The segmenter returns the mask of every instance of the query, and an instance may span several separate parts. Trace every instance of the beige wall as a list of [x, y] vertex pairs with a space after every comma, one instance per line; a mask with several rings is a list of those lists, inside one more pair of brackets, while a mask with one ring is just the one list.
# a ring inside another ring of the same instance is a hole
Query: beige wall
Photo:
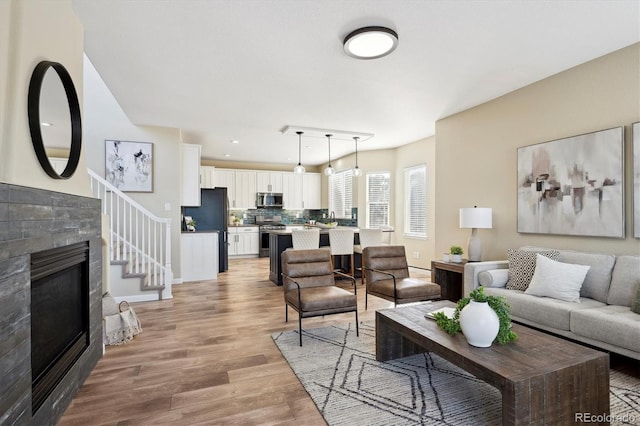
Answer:
[[[450, 245], [457, 244], [465, 247], [470, 230], [458, 228], [458, 210], [462, 207], [480, 206], [493, 208], [493, 230], [478, 230], [483, 243], [483, 259], [505, 259], [506, 249], [528, 244], [597, 252], [640, 254], [640, 242], [633, 238], [631, 138], [630, 123], [640, 120], [640, 43], [629, 47], [581, 65], [464, 112], [439, 120], [436, 124], [436, 154], [439, 166], [436, 170], [435, 224], [436, 253], [447, 251]], [[625, 126], [625, 193], [626, 239], [621, 239], [519, 234], [517, 228], [516, 176], [516, 148], [538, 143], [609, 128]]]
[[39, 166], [31, 141], [28, 124], [27, 105], [28, 86], [33, 69], [42, 60], [58, 61], [65, 66], [74, 82], [81, 103], [83, 91], [83, 28], [73, 12], [70, 0], [49, 1], [43, 0], [20, 1], [14, 0], [6, 0], [0, 3], [0, 59], [2, 63], [0, 67], [0, 106], [1, 121], [0, 160], [0, 181], [15, 184], [79, 195], [90, 196], [88, 175], [84, 171], [86, 167], [84, 155], [81, 156], [77, 171], [69, 180], [52, 180]]
[[[404, 245], [408, 261], [411, 266], [430, 268], [430, 261], [439, 257], [435, 253], [435, 198], [436, 184], [435, 137], [430, 137], [423, 140], [397, 148], [396, 152], [394, 193], [396, 194], [395, 201], [395, 223], [394, 244]], [[425, 164], [427, 172], [427, 239], [408, 238], [404, 236], [405, 217], [404, 182], [404, 173], [406, 168]], [[417, 252], [418, 258], [414, 257]]]

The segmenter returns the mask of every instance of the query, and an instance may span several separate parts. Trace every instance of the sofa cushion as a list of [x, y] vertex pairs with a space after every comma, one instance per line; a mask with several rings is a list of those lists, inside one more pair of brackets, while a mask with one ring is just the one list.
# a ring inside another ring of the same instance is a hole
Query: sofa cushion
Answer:
[[520, 250], [508, 249], [507, 253], [509, 264], [508, 274], [509, 278], [506, 287], [509, 289], [525, 291], [528, 286], [534, 273], [536, 263], [536, 254], [539, 253], [554, 260], [558, 260], [559, 254], [559, 250], [544, 250], [540, 251], [532, 250]]
[[636, 291], [633, 300], [632, 298], [631, 311], [635, 313], [640, 314], [640, 284], [636, 287]]
[[610, 289], [609, 288], [607, 303], [611, 305], [617, 305], [630, 307], [637, 286], [640, 285], [640, 256], [623, 255], [617, 257], [613, 270]]
[[548, 297], [569, 302], [580, 303], [580, 290], [590, 266], [558, 262], [536, 253], [536, 268], [530, 283], [525, 293], [536, 296]]
[[640, 352], [640, 315], [632, 312], [628, 307], [613, 305], [608, 305], [599, 308], [575, 311], [571, 314], [571, 331], [575, 334], [611, 344], [617, 346], [637, 352]]
[[536, 322], [542, 325], [566, 331], [570, 331], [570, 321], [572, 312], [597, 307], [605, 306], [605, 304], [591, 299], [582, 298], [579, 303], [574, 303], [550, 298], [527, 295], [522, 291], [491, 287], [484, 290], [486, 295], [504, 296], [511, 309], [511, 316]]
[[591, 266], [586, 276], [580, 292], [580, 296], [597, 300], [607, 304], [607, 298], [612, 277], [612, 271], [616, 262], [616, 257], [612, 255], [604, 254], [587, 253], [567, 250], [560, 250], [559, 262]]

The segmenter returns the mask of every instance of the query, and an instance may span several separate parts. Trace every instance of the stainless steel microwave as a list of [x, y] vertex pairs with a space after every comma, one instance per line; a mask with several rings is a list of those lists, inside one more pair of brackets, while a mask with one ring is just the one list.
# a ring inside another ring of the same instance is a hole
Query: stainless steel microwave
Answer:
[[283, 208], [283, 193], [272, 193], [258, 192], [256, 198], [256, 208]]

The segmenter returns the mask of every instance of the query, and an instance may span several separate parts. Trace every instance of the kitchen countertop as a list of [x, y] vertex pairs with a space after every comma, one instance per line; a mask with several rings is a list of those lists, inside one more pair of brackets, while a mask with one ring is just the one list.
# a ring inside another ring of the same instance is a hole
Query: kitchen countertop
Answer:
[[217, 230], [208, 230], [200, 231], [202, 230], [197, 230], [193, 232], [189, 231], [181, 231], [182, 234], [195, 234], [212, 233], [218, 233], [221, 231]]

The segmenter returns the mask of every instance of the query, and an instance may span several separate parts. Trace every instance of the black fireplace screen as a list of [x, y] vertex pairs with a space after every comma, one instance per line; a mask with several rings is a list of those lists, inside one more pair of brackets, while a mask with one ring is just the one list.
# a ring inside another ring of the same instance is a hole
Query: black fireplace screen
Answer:
[[32, 408], [34, 413], [79, 357], [89, 345], [89, 278], [88, 263], [89, 244], [85, 242], [32, 254], [31, 261], [31, 354], [32, 376]]

